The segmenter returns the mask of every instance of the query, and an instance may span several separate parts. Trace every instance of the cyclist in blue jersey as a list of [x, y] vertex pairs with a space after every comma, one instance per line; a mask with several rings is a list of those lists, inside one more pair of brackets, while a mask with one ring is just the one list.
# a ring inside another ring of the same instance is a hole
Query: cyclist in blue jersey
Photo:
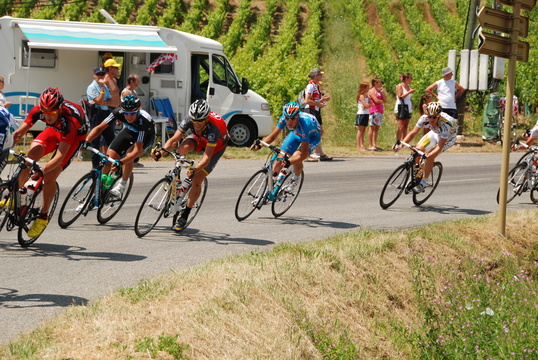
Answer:
[[[319, 144], [321, 139], [321, 128], [318, 122], [314, 116], [300, 111], [300, 105], [296, 102], [290, 102], [283, 106], [283, 113], [272, 132], [262, 140], [267, 143], [272, 143], [286, 126], [290, 131], [284, 140], [280, 148], [282, 154], [286, 154], [290, 157], [287, 161], [281, 158], [275, 164], [273, 171], [275, 177], [283, 166], [287, 166], [294, 165], [294, 173], [292, 177], [292, 181], [289, 186], [291, 191], [298, 181], [303, 170], [303, 162], [316, 148]], [[261, 147], [255, 144], [251, 146], [251, 150], [258, 151]]]

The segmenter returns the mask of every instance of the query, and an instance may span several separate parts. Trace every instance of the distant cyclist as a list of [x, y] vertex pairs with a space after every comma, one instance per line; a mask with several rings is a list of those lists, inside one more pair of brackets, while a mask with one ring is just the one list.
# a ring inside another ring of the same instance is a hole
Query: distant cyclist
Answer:
[[[187, 205], [174, 226], [173, 230], [178, 232], [183, 230], [187, 221], [191, 210], [201, 193], [201, 185], [205, 179], [212, 171], [225, 151], [230, 137], [228, 133], [225, 121], [217, 114], [211, 111], [206, 100], [200, 99], [192, 103], [189, 109], [189, 116], [182, 120], [178, 125], [178, 129], [172, 137], [165, 143], [164, 148], [170, 150], [179, 145], [177, 152], [182, 155], [184, 155], [189, 152], [203, 152], [202, 156], [192, 171], [186, 175], [192, 180], [191, 189], [188, 195]], [[151, 155], [157, 161], [166, 154], [164, 151], [157, 151]], [[189, 130], [192, 132], [185, 139], [184, 137]]]
[[[27, 156], [33, 160], [38, 161], [47, 154], [53, 153], [52, 158], [42, 167], [44, 183], [43, 190], [43, 204], [39, 216], [26, 234], [30, 237], [37, 237], [42, 233], [49, 223], [48, 212], [56, 192], [56, 179], [68, 166], [86, 137], [87, 127], [83, 110], [79, 105], [65, 100], [59, 88], [48, 88], [41, 94], [38, 105], [33, 107], [26, 119], [13, 134], [15, 144], [26, 134], [37, 121], [42, 121], [46, 123], [46, 128], [32, 141]], [[29, 169], [24, 169], [20, 176], [21, 187], [28, 179]]]
[[[150, 114], [140, 108], [140, 101], [135, 95], [128, 95], [120, 102], [120, 107], [116, 108], [98, 125], [92, 129], [87, 138], [86, 145], [101, 134], [104, 130], [110, 126], [114, 126], [117, 120], [121, 122], [124, 126], [120, 132], [114, 139], [108, 148], [107, 153], [112, 159], [116, 159], [123, 168], [122, 175], [122, 180], [118, 182], [110, 191], [111, 194], [118, 197], [122, 196], [127, 182], [132, 172], [134, 165], [134, 160], [142, 155], [144, 151], [153, 145], [155, 137], [155, 124]], [[108, 173], [111, 166], [107, 166], [103, 168], [103, 173]]]
[[[417, 149], [423, 152], [427, 152], [427, 157], [423, 177], [420, 184], [412, 190], [416, 192], [423, 192], [426, 187], [433, 186], [427, 181], [432, 170], [436, 157], [454, 145], [456, 141], [458, 127], [457, 120], [444, 112], [438, 102], [431, 102], [426, 106], [425, 114], [420, 117], [414, 128], [402, 141], [408, 144], [422, 128], [431, 130], [420, 139], [416, 146]], [[396, 146], [393, 151], [399, 151], [402, 146]]]
[[[276, 162], [273, 171], [275, 177], [283, 166], [287, 167], [294, 164], [294, 173], [287, 190], [292, 191], [298, 181], [303, 170], [303, 162], [317, 147], [321, 139], [321, 129], [320, 125], [314, 116], [300, 111], [300, 105], [296, 102], [290, 102], [283, 106], [283, 112], [272, 133], [267, 136], [263, 139], [264, 142], [271, 143], [275, 140], [282, 130], [287, 127], [290, 131], [284, 140], [280, 148], [282, 153], [290, 156], [287, 162], [283, 160]], [[251, 150], [257, 151], [261, 148], [255, 144], [251, 146]]]

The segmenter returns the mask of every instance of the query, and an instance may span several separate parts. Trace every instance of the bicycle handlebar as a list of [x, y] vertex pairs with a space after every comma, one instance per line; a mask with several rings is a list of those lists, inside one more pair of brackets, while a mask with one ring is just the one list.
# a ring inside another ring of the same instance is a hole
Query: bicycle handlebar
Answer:
[[38, 162], [32, 159], [28, 158], [25, 154], [19, 153], [13, 150], [14, 149], [9, 149], [9, 153], [14, 156], [18, 158], [21, 162], [23, 161], [30, 164], [31, 169], [35, 171], [42, 171], [41, 167]]
[[422, 156], [426, 155], [425, 154], [425, 153], [419, 150], [415, 147], [409, 144], [399, 140], [397, 143], [398, 144], [405, 145], [403, 146], [407, 147], [418, 154]]
[[97, 149], [91, 146], [87, 146], [86, 149], [87, 150], [99, 156], [106, 162], [108, 162], [117, 166], [118, 165], [117, 162], [121, 160], [119, 160], [110, 158], [110, 156], [101, 152]]
[[280, 153], [280, 149], [274, 145], [269, 144], [259, 139], [257, 139], [255, 143], [256, 146], [262, 145], [269, 148], [270, 149], [274, 152], [276, 153]]
[[184, 155], [180, 155], [180, 154], [174, 151], [171, 151], [162, 147], [160, 142], [156, 144], [156, 145], [152, 151], [153, 152], [158, 150], [159, 151], [164, 151], [174, 157], [176, 161], [180, 163], [182, 167], [187, 168], [191, 168], [194, 166], [195, 162], [194, 160], [188, 160]]

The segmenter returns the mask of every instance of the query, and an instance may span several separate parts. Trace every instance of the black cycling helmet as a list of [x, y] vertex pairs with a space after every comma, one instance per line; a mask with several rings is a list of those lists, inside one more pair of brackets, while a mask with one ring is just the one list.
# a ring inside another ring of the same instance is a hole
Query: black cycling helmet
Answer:
[[206, 100], [202, 99], [199, 99], [194, 102], [191, 105], [189, 109], [189, 115], [193, 121], [201, 121], [205, 120], [208, 115], [209, 115], [210, 109], [208, 104]]
[[63, 96], [60, 90], [56, 88], [49, 87], [41, 94], [39, 102], [40, 108], [45, 111], [50, 111], [55, 110], [60, 108], [64, 102]]
[[122, 100], [120, 105], [122, 110], [125, 112], [135, 112], [139, 110], [140, 108], [140, 101], [136, 96], [132, 95], [126, 95]]
[[283, 115], [287, 118], [292, 118], [296, 116], [300, 111], [300, 106], [298, 102], [289, 102], [283, 106]]

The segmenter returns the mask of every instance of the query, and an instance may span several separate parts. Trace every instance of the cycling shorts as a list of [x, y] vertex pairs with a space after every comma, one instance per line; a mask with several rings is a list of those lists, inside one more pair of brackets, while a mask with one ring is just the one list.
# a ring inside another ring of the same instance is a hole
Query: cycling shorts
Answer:
[[[32, 141], [40, 144], [45, 148], [43, 156], [56, 151], [61, 141], [61, 133], [57, 131], [51, 127], [47, 127]], [[71, 163], [72, 159], [75, 155], [79, 148], [82, 142], [86, 139], [86, 135], [80, 135], [74, 134], [69, 140], [70, 146], [61, 164], [62, 169], [65, 169]]]
[[[280, 148], [283, 151], [291, 155], [298, 149], [301, 143], [301, 137], [294, 133], [295, 132], [290, 132], [284, 140]], [[315, 149], [318, 145], [320, 141], [320, 134], [315, 139], [311, 139], [309, 143], [309, 148], [308, 150], [310, 155]]]
[[[428, 151], [434, 148], [438, 144], [439, 140], [439, 135], [433, 131], [430, 131], [424, 135], [419, 141], [417, 145], [419, 145], [423, 147], [426, 151]], [[456, 137], [455, 136], [449, 139], [448, 139], [443, 148], [442, 152], [446, 151], [447, 150], [454, 145], [456, 141]]]

